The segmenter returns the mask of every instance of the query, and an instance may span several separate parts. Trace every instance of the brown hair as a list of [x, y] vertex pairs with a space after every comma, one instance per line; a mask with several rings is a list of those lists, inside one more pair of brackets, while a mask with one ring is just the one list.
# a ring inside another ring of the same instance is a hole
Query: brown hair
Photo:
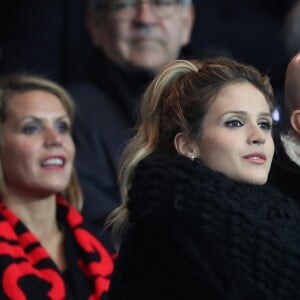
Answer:
[[128, 212], [127, 208], [128, 194], [135, 169], [139, 162], [146, 157], [154, 153], [161, 154], [168, 154], [176, 152], [173, 141], [177, 133], [181, 132], [195, 139], [201, 134], [203, 119], [221, 89], [226, 85], [239, 82], [249, 82], [263, 94], [270, 107], [271, 112], [274, 108], [273, 91], [268, 77], [261, 74], [255, 67], [239, 63], [231, 58], [222, 58], [208, 59], [202, 62], [198, 61], [176, 60], [165, 66], [148, 87], [143, 97], [140, 112], [140, 121], [135, 135], [125, 149], [122, 155], [119, 176], [122, 199], [122, 203], [107, 219], [107, 226], [113, 225], [112, 229], [113, 237], [118, 237], [127, 219]]

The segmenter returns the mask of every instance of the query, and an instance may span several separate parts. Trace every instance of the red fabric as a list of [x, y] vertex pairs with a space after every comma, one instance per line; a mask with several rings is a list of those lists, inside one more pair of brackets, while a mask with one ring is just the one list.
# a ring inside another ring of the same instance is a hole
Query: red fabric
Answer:
[[[2, 279], [0, 294], [0, 298], [5, 297], [20, 300], [31, 299], [30, 294], [40, 295], [45, 299], [57, 300], [62, 299], [66, 299], [66, 290], [64, 281], [62, 275], [45, 250], [34, 235], [29, 231], [16, 215], [2, 204], [0, 204], [0, 275]], [[84, 275], [92, 281], [94, 288], [88, 300], [99, 300], [108, 289], [111, 275], [113, 268], [113, 260], [109, 253], [99, 240], [86, 229], [83, 222], [82, 216], [63, 199], [57, 196], [57, 208], [63, 213], [66, 225], [70, 228], [82, 255], [78, 259], [78, 264]]]

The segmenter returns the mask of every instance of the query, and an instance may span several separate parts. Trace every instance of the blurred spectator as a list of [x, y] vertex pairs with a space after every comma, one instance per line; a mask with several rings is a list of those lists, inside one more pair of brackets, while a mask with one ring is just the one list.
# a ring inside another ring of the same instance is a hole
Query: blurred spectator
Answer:
[[80, 82], [75, 82], [68, 88], [77, 105], [77, 111], [74, 132], [74, 136], [77, 149], [76, 160], [79, 177], [83, 187], [85, 202], [83, 209], [84, 216], [92, 222], [101, 226], [108, 213], [119, 204], [119, 194], [116, 169], [119, 154], [136, 122], [136, 104], [145, 87], [155, 73], [166, 63], [178, 57], [182, 48], [189, 42], [194, 18], [193, 6], [189, 0], [174, 0], [170, 6], [170, 1], [146, 1], [108, 0], [96, 0], [91, 2], [90, 9], [87, 14], [87, 23], [95, 47], [90, 57], [84, 80]]
[[294, 56], [288, 65], [286, 73], [284, 96], [285, 102], [285, 110], [286, 114], [283, 115], [287, 117], [280, 120], [280, 130], [275, 132], [276, 150], [269, 178], [269, 182], [281, 190], [285, 194], [300, 200], [299, 186], [300, 178], [300, 100], [300, 52]]
[[285, 48], [287, 56], [290, 59], [298, 52], [300, 51], [300, 1], [297, 1], [293, 7], [291, 9], [286, 16], [284, 26], [284, 34]]

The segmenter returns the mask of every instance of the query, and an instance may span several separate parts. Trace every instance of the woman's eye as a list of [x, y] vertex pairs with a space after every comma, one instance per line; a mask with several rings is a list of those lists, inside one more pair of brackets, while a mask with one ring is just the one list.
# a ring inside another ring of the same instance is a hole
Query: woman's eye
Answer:
[[272, 127], [272, 123], [268, 121], [261, 121], [263, 122], [259, 122], [259, 125], [261, 129], [268, 131], [270, 131]]
[[27, 135], [30, 135], [36, 133], [39, 129], [40, 128], [36, 125], [32, 124], [27, 124], [29, 125], [25, 125], [22, 129], [22, 132]]
[[56, 129], [57, 127], [58, 132], [62, 133], [66, 133], [70, 132], [70, 127], [69, 123], [65, 122], [60, 122], [56, 124]]
[[233, 120], [229, 120], [225, 122], [225, 126], [228, 127], [233, 128], [240, 127], [241, 127], [245, 124], [240, 120], [235, 119]]

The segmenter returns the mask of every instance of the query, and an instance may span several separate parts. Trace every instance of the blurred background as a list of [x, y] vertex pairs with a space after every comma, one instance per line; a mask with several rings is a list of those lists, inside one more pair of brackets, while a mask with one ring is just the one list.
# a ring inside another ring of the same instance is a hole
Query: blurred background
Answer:
[[[282, 98], [282, 92], [285, 69], [289, 60], [294, 53], [298, 51], [298, 42], [300, 45], [300, 29], [297, 23], [298, 18], [294, 11], [299, 1], [291, 0], [195, 0], [196, 20], [191, 43], [184, 50], [185, 57], [199, 58], [223, 55], [231, 57], [243, 62], [252, 64], [270, 76], [277, 98]], [[85, 64], [85, 59], [88, 54], [91, 43], [85, 24], [84, 15], [88, 0], [2, 0], [0, 6], [0, 74], [4, 74], [17, 71], [26, 72], [30, 71], [50, 78], [64, 85], [79, 76]]]

